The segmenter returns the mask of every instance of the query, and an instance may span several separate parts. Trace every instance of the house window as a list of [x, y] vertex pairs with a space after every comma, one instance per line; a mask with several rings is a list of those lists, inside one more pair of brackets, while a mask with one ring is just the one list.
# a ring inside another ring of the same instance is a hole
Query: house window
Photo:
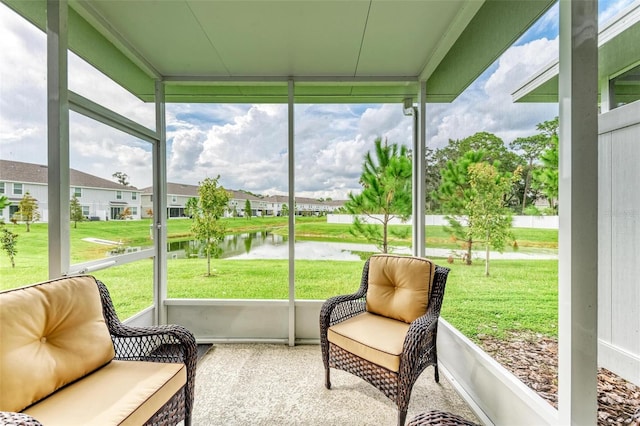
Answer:
[[4, 194], [5, 192], [5, 184], [4, 182], [0, 182], [0, 194]]
[[613, 109], [640, 100], [640, 65], [638, 65], [617, 76], [610, 80], [610, 108]]
[[86, 205], [82, 205], [82, 212], [83, 216], [88, 217], [90, 214], [90, 207]]
[[130, 207], [131, 215], [133, 216], [137, 216], [138, 212], [137, 213], [137, 208], [136, 206], [132, 206]]
[[122, 200], [122, 191], [116, 191], [116, 199], [118, 200]]
[[22, 195], [23, 193], [23, 184], [19, 183], [14, 183], [13, 186], [13, 194], [16, 195]]
[[137, 200], [137, 193], [135, 192], [131, 192], [131, 200]]
[[172, 201], [170, 202], [174, 203], [177, 203], [177, 196], [173, 195], [172, 197]]
[[74, 189], [74, 195], [77, 199], [78, 198], [82, 197], [82, 188], [76, 187]]

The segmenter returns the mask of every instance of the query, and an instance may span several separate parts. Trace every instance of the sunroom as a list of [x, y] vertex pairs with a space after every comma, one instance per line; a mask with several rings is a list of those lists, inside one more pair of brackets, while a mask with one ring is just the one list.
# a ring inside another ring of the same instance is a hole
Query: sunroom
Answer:
[[[111, 258], [74, 264], [69, 239], [69, 115], [71, 111], [150, 143], [152, 153], [148, 166], [153, 178], [153, 212], [167, 211], [166, 103], [258, 103], [287, 105], [288, 206], [296, 205], [295, 108], [299, 104], [374, 103], [396, 104], [410, 117], [413, 128], [413, 175], [412, 255], [425, 256], [425, 168], [426, 132], [429, 104], [451, 102], [556, 2], [548, 0], [371, 1], [203, 1], [181, 0], [161, 2], [88, 0], [34, 1], [2, 0], [8, 6], [47, 33], [48, 200], [49, 204], [48, 253], [50, 278], [84, 272], [97, 273], [139, 261], [152, 291], [152, 305], [128, 319], [134, 325], [178, 323], [190, 328], [200, 343], [279, 343], [287, 345], [314, 344], [319, 341], [318, 316], [323, 300], [296, 299], [295, 215], [288, 215], [288, 271], [284, 287], [289, 298], [279, 300], [191, 299], [168, 297], [172, 279], [167, 260], [167, 217], [155, 214], [151, 231], [154, 247]], [[560, 112], [561, 134], [560, 191], [565, 202], [560, 212], [559, 255], [559, 407], [557, 411], [518, 381], [444, 320], [440, 324], [438, 340], [440, 365], [482, 422], [489, 424], [596, 424], [596, 372], [598, 364], [598, 173], [597, 72], [597, 0], [560, 1]], [[67, 63], [70, 50], [140, 99], [155, 106], [155, 125], [150, 128], [69, 90]]]

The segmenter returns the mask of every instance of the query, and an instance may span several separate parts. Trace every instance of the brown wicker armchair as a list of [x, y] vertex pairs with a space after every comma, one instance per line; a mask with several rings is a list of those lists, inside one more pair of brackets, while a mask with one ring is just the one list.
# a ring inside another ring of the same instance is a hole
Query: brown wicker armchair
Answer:
[[434, 366], [435, 382], [439, 381], [436, 344], [437, 325], [449, 269], [438, 266], [425, 258], [389, 255], [373, 255], [364, 265], [360, 287], [355, 294], [332, 297], [323, 304], [320, 315], [321, 348], [325, 372], [325, 386], [330, 390], [330, 367], [340, 369], [358, 376], [371, 384], [382, 392], [398, 406], [398, 425], [404, 425], [413, 385], [424, 369], [430, 365]]

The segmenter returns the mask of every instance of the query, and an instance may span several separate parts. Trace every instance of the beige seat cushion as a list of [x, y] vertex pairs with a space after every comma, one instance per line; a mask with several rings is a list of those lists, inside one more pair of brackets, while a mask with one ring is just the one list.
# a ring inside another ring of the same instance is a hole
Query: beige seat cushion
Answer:
[[0, 410], [18, 412], [49, 394], [106, 364], [114, 358], [114, 350], [112, 340], [104, 319], [99, 291], [94, 278], [89, 276], [71, 277], [0, 292]]
[[165, 404], [186, 382], [186, 370], [184, 364], [170, 363], [157, 363], [138, 361], [119, 361], [115, 360], [95, 372], [55, 393], [46, 399], [23, 411], [47, 426], [100, 425], [142, 425]]
[[366, 299], [366, 308], [369, 312], [409, 323], [426, 313], [435, 271], [435, 264], [428, 259], [415, 257], [380, 254], [372, 256], [369, 261], [368, 284]]
[[335, 325], [329, 328], [327, 337], [330, 342], [357, 356], [395, 372], [399, 371], [400, 358], [403, 348], [404, 341], [409, 328], [409, 324], [396, 320], [365, 312]]

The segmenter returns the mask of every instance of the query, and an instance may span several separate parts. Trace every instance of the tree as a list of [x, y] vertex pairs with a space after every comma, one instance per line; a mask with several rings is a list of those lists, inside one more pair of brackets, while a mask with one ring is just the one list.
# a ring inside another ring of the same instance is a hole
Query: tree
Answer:
[[249, 219], [253, 216], [252, 215], [251, 203], [249, 199], [246, 199], [245, 204], [244, 210], [244, 214], [247, 219]]
[[[374, 143], [375, 159], [369, 151], [365, 156], [360, 182], [363, 188], [362, 192], [356, 195], [349, 193], [345, 207], [348, 213], [355, 215], [354, 222], [349, 232], [355, 236], [363, 236], [370, 242], [376, 245], [383, 253], [387, 253], [389, 249], [389, 232], [402, 239], [409, 233], [408, 229], [390, 231], [389, 224], [391, 220], [398, 217], [405, 221], [411, 214], [411, 177], [412, 171], [411, 160], [406, 147], [395, 144], [388, 145], [385, 140], [384, 145], [379, 137]], [[359, 216], [363, 215], [383, 226], [364, 223]]]
[[484, 241], [486, 254], [485, 275], [489, 277], [490, 247], [502, 252], [507, 241], [512, 235], [510, 231], [512, 222], [510, 211], [504, 204], [505, 197], [511, 190], [514, 181], [519, 179], [520, 168], [512, 175], [508, 173], [500, 174], [495, 166], [485, 162], [471, 163], [467, 168], [470, 191], [470, 197], [467, 203], [466, 208], [469, 220], [469, 233], [477, 242]]
[[[4, 195], [0, 196], [0, 211], [4, 210], [7, 206], [11, 205], [11, 201], [5, 196]], [[0, 218], [0, 224], [3, 224], [4, 222], [3, 218]]]
[[527, 166], [525, 176], [525, 180], [521, 203], [521, 213], [524, 214], [526, 207], [527, 201], [531, 188], [531, 182], [534, 171], [534, 163], [539, 158], [541, 153], [545, 150], [548, 145], [548, 138], [542, 134], [531, 136], [518, 138], [511, 142], [510, 147], [516, 150], [522, 151], [521, 155], [527, 162]]
[[195, 197], [190, 197], [186, 202], [184, 212], [185, 210], [185, 215], [189, 217], [193, 217], [194, 213], [197, 211], [198, 207], [198, 199]]
[[127, 207], [125, 209], [121, 211], [119, 215], [119, 219], [124, 220], [132, 218], [131, 208]]
[[27, 191], [19, 203], [18, 208], [14, 216], [17, 221], [22, 221], [26, 223], [26, 231], [30, 233], [30, 224], [39, 220], [40, 218], [40, 214], [38, 210], [38, 204], [36, 199], [30, 195], [31, 194]]
[[74, 194], [70, 202], [70, 218], [74, 223], [74, 228], [77, 228], [77, 221], [83, 221], [85, 218], [83, 214], [82, 207], [79, 202], [75, 194]]
[[440, 205], [438, 199], [433, 196], [441, 182], [441, 177], [440, 173], [441, 167], [436, 156], [436, 151], [426, 147], [425, 158], [426, 165], [425, 182], [425, 189], [426, 195], [425, 204], [426, 210], [432, 212], [440, 210]]
[[[533, 176], [536, 171], [534, 165], [544, 151], [553, 147], [553, 143], [552, 139], [557, 136], [557, 132], [559, 124], [558, 117], [556, 117], [552, 120], [548, 120], [538, 124], [537, 128], [541, 133], [533, 136], [518, 138], [511, 142], [510, 147], [512, 150], [522, 151], [521, 157], [526, 160], [528, 165], [525, 175], [525, 184], [522, 196], [521, 209], [523, 215], [526, 208], [527, 198], [532, 188], [531, 183]], [[534, 196], [533, 199], [538, 198]]]
[[191, 229], [197, 239], [203, 243], [205, 252], [207, 257], [207, 276], [211, 275], [210, 261], [212, 256], [217, 257], [221, 250], [219, 246], [225, 235], [225, 230], [220, 220], [223, 216], [230, 197], [228, 192], [222, 187], [218, 185], [219, 175], [215, 178], [207, 178], [203, 181], [199, 183], [198, 191], [199, 195], [197, 207], [192, 212], [193, 223]]
[[[448, 162], [457, 163], [467, 152], [474, 151], [480, 151], [484, 152], [484, 156], [483, 160], [495, 165], [501, 173], [514, 171], [518, 165], [524, 165], [524, 160], [514, 152], [508, 149], [503, 140], [494, 134], [487, 132], [478, 132], [470, 136], [459, 140], [450, 140], [446, 147], [436, 150], [433, 154], [432, 158], [427, 157], [428, 165], [431, 162], [430, 168], [441, 175], [446, 167]], [[524, 181], [523, 183], [514, 185], [512, 191], [508, 196], [506, 200], [507, 205], [514, 207], [520, 203], [521, 195], [524, 191]], [[444, 206], [438, 206], [445, 214], [449, 213]], [[430, 178], [436, 180], [440, 179], [432, 176]], [[435, 202], [439, 201], [436, 197]]]
[[112, 177], [116, 178], [119, 183], [124, 186], [129, 186], [128, 177], [128, 175], [126, 173], [120, 172], [119, 171], [112, 174]]
[[289, 214], [289, 210], [287, 204], [285, 204], [283, 203], [281, 210], [281, 215], [284, 216], [288, 216]]
[[[4, 221], [0, 219], [0, 246], [2, 250], [6, 252], [10, 259], [12, 267], [13, 269], [15, 266], [15, 256], [17, 253], [16, 246], [18, 235], [12, 232], [4, 226]], [[11, 205], [11, 201], [5, 196], [3, 194], [0, 198], [0, 211], [7, 207], [7, 206]]]
[[556, 214], [558, 210], [559, 179], [558, 168], [559, 157], [558, 150], [558, 137], [555, 135], [551, 137], [551, 147], [544, 151], [540, 158], [542, 167], [534, 172], [532, 186], [539, 190], [548, 200], [550, 209]]
[[11, 264], [12, 268], [15, 268], [15, 257], [17, 253], [17, 249], [16, 247], [18, 235], [12, 232], [7, 228], [3, 226], [0, 231], [0, 245], [2, 250], [6, 252], [10, 259]]
[[469, 151], [455, 162], [449, 161], [446, 166], [441, 172], [441, 184], [437, 192], [434, 196], [442, 205], [444, 210], [449, 213], [444, 217], [450, 225], [444, 228], [451, 236], [455, 240], [461, 242], [466, 251], [464, 258], [465, 264], [472, 265], [472, 250], [474, 242], [474, 236], [471, 232], [472, 225], [471, 219], [468, 214], [468, 207], [473, 195], [469, 181], [468, 174], [468, 170], [471, 165], [483, 161], [485, 155], [483, 151]]

